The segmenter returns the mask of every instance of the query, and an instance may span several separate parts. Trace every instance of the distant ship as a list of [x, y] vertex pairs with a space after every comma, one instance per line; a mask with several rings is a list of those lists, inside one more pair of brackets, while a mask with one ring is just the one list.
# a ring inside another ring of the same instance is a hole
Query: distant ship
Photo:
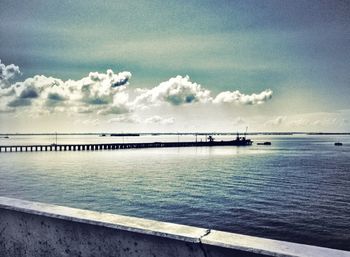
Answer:
[[236, 139], [228, 141], [215, 141], [213, 137], [211, 136], [208, 137], [208, 142], [202, 142], [206, 145], [211, 146], [221, 146], [225, 145], [230, 146], [247, 146], [252, 145], [253, 141], [249, 139], [248, 139], [244, 136], [245, 137], [240, 137], [238, 133]]
[[337, 146], [341, 146], [344, 145], [340, 142], [337, 142], [333, 145]]

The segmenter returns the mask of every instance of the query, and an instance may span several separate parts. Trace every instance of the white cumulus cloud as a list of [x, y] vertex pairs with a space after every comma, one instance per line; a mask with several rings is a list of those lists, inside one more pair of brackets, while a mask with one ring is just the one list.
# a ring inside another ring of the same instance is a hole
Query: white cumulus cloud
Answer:
[[[10, 81], [15, 75], [20, 73], [18, 66], [12, 65], [6, 65], [0, 62], [0, 113], [11, 112], [19, 110], [34, 113], [46, 114], [57, 112], [88, 114], [109, 115], [121, 116], [120, 122], [131, 121], [121, 115], [141, 112], [150, 107], [161, 108], [165, 105], [176, 107], [181, 106], [201, 105], [222, 104], [260, 105], [272, 98], [272, 90], [268, 89], [256, 94], [247, 95], [237, 91], [224, 91], [213, 97], [211, 91], [190, 80], [189, 76], [180, 76], [173, 77], [152, 88], [141, 88], [133, 89], [128, 87], [132, 74], [127, 71], [115, 73], [110, 68], [105, 73], [91, 72], [80, 80], [67, 80], [39, 75], [11, 84]], [[162, 118], [155, 113], [148, 118], [141, 121], [148, 123], [170, 124], [174, 123], [174, 118]], [[115, 123], [119, 120], [111, 120]]]
[[272, 98], [272, 94], [273, 94], [272, 90], [268, 89], [267, 89], [258, 94], [252, 93], [254, 94], [248, 95], [244, 94], [237, 90], [235, 91], [228, 91], [222, 92], [217, 95], [213, 101], [213, 102], [217, 104], [222, 103], [233, 103], [247, 105], [251, 105], [262, 104], [266, 102], [268, 100]]
[[150, 105], [158, 105], [165, 102], [175, 106], [186, 104], [197, 103], [195, 102], [205, 103], [211, 101], [210, 91], [202, 88], [199, 84], [191, 82], [189, 77], [176, 76], [176, 77], [171, 78], [167, 81], [161, 83], [157, 86], [151, 89], [137, 89], [141, 94], [137, 96], [134, 102], [135, 106]]
[[225, 91], [220, 93], [215, 97], [211, 96], [211, 91], [202, 87], [201, 85], [190, 81], [189, 76], [181, 77], [183, 76], [178, 76], [171, 78], [167, 81], [161, 83], [157, 86], [150, 89], [136, 89], [136, 92], [140, 94], [135, 99], [133, 104], [138, 108], [143, 106], [158, 105], [165, 103], [175, 106], [197, 103], [208, 103], [223, 104], [231, 103], [245, 105], [257, 105], [262, 104], [271, 99], [273, 93], [271, 89], [267, 89], [257, 94], [255, 93], [250, 95], [244, 94], [238, 91]]
[[13, 64], [7, 65], [3, 64], [0, 58], [0, 88], [5, 88], [11, 85], [9, 81], [17, 75], [20, 74], [20, 70], [19, 67]]
[[105, 73], [100, 73], [94, 72], [85, 77], [80, 80], [71, 80], [63, 81], [56, 78], [39, 75], [29, 78], [22, 82], [18, 82], [7, 87], [0, 88], [0, 98], [2, 98], [2, 103], [6, 103], [6, 106], [2, 106], [2, 109], [6, 108], [19, 108], [25, 106], [31, 106], [37, 109], [41, 109], [50, 108], [54, 110], [68, 111], [75, 111], [83, 113], [96, 112], [124, 113], [129, 111], [128, 94], [124, 92], [131, 76], [131, 72], [121, 72], [116, 74], [110, 69]]

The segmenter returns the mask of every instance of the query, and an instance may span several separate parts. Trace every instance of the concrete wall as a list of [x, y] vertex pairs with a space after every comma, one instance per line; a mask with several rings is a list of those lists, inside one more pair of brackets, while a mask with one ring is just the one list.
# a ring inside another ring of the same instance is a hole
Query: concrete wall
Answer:
[[13, 257], [24, 256], [33, 257], [64, 256], [111, 257], [117, 256], [170, 257], [175, 256], [194, 257], [201, 256], [208, 257], [235, 256], [239, 257], [244, 256], [317, 256], [350, 257], [350, 252], [343, 251], [266, 239], [230, 233], [143, 219], [71, 208], [0, 197], [0, 257]]

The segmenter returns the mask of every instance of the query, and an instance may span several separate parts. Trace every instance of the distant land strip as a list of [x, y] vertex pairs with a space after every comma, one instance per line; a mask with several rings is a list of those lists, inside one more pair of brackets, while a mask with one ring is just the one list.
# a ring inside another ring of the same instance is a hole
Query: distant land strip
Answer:
[[[152, 132], [130, 133], [123, 133], [99, 132], [83, 133], [80, 132], [76, 133], [0, 133], [0, 137], [13, 136], [53, 136], [58, 135], [56, 136], [75, 135], [73, 136], [81, 135], [85, 135], [108, 136], [117, 137], [140, 136], [160, 136], [175, 135], [173, 136], [180, 135], [203, 135], [201, 136], [208, 135], [237, 135], [237, 132]], [[251, 132], [245, 133], [239, 132], [240, 135], [246, 134], [244, 135], [350, 135], [350, 132], [338, 132], [340, 133], [334, 132]]]

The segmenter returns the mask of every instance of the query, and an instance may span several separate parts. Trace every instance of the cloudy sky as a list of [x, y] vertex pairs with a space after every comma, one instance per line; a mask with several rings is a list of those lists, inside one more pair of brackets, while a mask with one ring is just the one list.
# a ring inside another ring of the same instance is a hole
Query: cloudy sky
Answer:
[[345, 0], [324, 1], [302, 0], [182, 1], [105, 1], [1, 0], [0, 17], [0, 133], [15, 132], [124, 132], [231, 131], [244, 130], [247, 125], [250, 131], [330, 131], [337, 132], [350, 131], [350, 2]]

